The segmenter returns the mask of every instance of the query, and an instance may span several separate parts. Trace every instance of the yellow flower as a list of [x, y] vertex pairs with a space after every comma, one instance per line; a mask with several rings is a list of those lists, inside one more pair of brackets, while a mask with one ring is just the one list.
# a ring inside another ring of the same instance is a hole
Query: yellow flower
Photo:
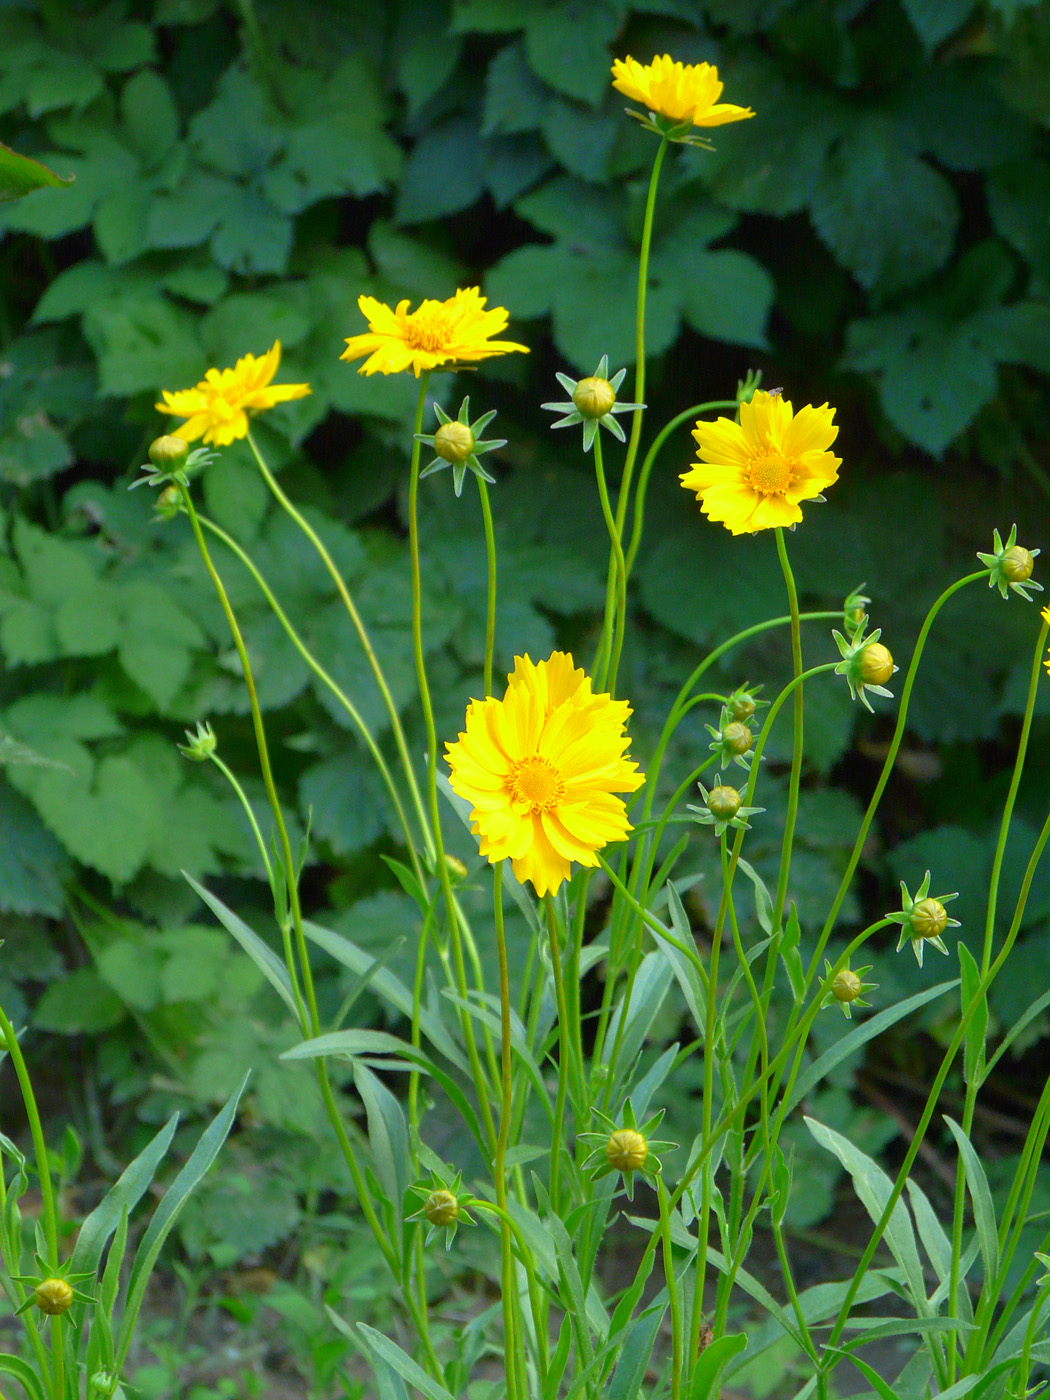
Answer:
[[486, 300], [477, 288], [460, 289], [449, 301], [424, 300], [414, 312], [409, 312], [409, 300], [400, 301], [394, 310], [372, 297], [362, 295], [357, 302], [369, 325], [369, 332], [346, 339], [347, 349], [339, 358], [349, 361], [368, 356], [358, 373], [397, 373], [411, 369], [414, 375], [446, 365], [470, 364], [482, 359], [511, 352], [529, 353], [527, 347], [507, 341], [489, 339], [506, 328], [509, 314], [504, 308], [484, 309]]
[[[1041, 617], [1046, 624], [1050, 627], [1050, 606], [1041, 610]], [[1050, 675], [1050, 648], [1048, 648], [1047, 658], [1044, 663], [1046, 670]]]
[[270, 351], [258, 358], [251, 354], [241, 357], [232, 369], [209, 369], [204, 379], [193, 388], [175, 392], [162, 391], [162, 402], [155, 405], [158, 411], [187, 419], [178, 429], [178, 437], [188, 442], [203, 438], [205, 444], [225, 446], [248, 435], [249, 415], [268, 409], [279, 403], [304, 397], [312, 391], [307, 384], [273, 386], [271, 382], [279, 366], [281, 353], [280, 341], [276, 341]]
[[590, 681], [566, 653], [557, 653], [535, 665], [528, 656], [517, 658], [504, 697], [471, 702], [466, 713], [466, 727], [456, 743], [445, 745], [453, 790], [472, 804], [472, 831], [480, 838], [479, 851], [492, 862], [510, 858], [518, 881], [530, 880], [539, 896], [555, 892], [570, 874], [572, 862], [593, 867], [599, 864], [595, 853], [610, 842], [624, 840], [631, 829], [622, 800], [613, 794], [634, 792], [644, 781], [635, 764], [624, 757], [629, 741], [623, 730], [631, 708], [624, 702], [593, 692]]
[[680, 477], [684, 488], [695, 491], [703, 512], [712, 520], [722, 522], [734, 535], [794, 524], [802, 519], [799, 502], [819, 498], [823, 489], [837, 480], [841, 460], [827, 450], [839, 433], [832, 421], [835, 411], [826, 404], [818, 408], [807, 405], [794, 416], [791, 404], [777, 394], [758, 390], [750, 402], [741, 404], [739, 424], [722, 417], [714, 423], [698, 422], [693, 434], [698, 445], [700, 461]]
[[633, 100], [640, 102], [655, 115], [665, 117], [675, 124], [690, 123], [695, 126], [712, 127], [753, 117], [755, 113], [751, 109], [717, 102], [723, 88], [716, 67], [710, 64], [684, 65], [665, 54], [645, 66], [629, 56], [612, 64], [613, 87]]

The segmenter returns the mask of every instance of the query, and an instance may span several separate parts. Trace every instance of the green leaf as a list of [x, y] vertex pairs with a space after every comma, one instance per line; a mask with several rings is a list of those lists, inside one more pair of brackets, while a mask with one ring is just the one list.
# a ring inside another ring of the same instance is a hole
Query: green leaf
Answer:
[[526, 52], [531, 69], [553, 88], [594, 106], [598, 104], [611, 82], [608, 43], [616, 34], [622, 21], [622, 7], [609, 0], [555, 0], [555, 3], [533, 11], [526, 27]]
[[[640, 964], [630, 989], [629, 1001], [626, 996], [621, 998], [610, 1021], [603, 1049], [603, 1061], [619, 1076], [626, 1075], [640, 1051], [662, 1005], [672, 979], [673, 969], [664, 950], [647, 954]], [[616, 1063], [612, 1064], [610, 1058], [616, 1048]]]
[[136, 1252], [128, 1280], [126, 1306], [117, 1343], [117, 1370], [122, 1367], [132, 1340], [147, 1284], [163, 1244], [174, 1225], [190, 1194], [201, 1181], [215, 1160], [233, 1124], [239, 1101], [247, 1082], [246, 1074], [238, 1088], [205, 1130], [189, 1158], [168, 1189], [153, 1215]]
[[399, 1102], [369, 1068], [359, 1061], [354, 1064], [354, 1083], [366, 1108], [369, 1143], [375, 1160], [378, 1179], [393, 1209], [396, 1233], [400, 1236], [402, 1217], [402, 1202], [411, 1178], [412, 1166], [407, 1124]]
[[74, 177], [61, 177], [36, 160], [19, 154], [0, 142], [0, 202], [18, 199], [35, 190], [51, 186], [65, 186], [71, 184]]
[[129, 141], [147, 169], [154, 169], [168, 153], [177, 139], [179, 127], [178, 112], [168, 84], [152, 69], [142, 69], [129, 80], [121, 93], [120, 104], [121, 115]]
[[98, 973], [91, 969], [84, 968], [75, 970], [46, 988], [35, 1009], [32, 1023], [42, 1029], [65, 1035], [97, 1034], [119, 1024], [126, 1018], [126, 1009], [120, 997], [107, 986]]
[[927, 49], [932, 49], [957, 30], [968, 19], [974, 8], [974, 0], [902, 0], [903, 7], [910, 21]]
[[665, 1305], [651, 1307], [631, 1324], [621, 1349], [618, 1361], [607, 1391], [607, 1400], [636, 1400], [651, 1357], [654, 1343], [666, 1310]]
[[65, 903], [61, 881], [69, 875], [69, 862], [62, 848], [43, 824], [28, 801], [4, 781], [0, 781], [0, 910], [7, 913], [24, 914], [41, 913], [53, 918], [60, 918]]
[[32, 1365], [21, 1357], [0, 1352], [0, 1374], [10, 1375], [22, 1386], [29, 1400], [46, 1400], [44, 1385]]
[[202, 377], [204, 357], [197, 336], [195, 318], [188, 312], [159, 297], [131, 297], [120, 303], [102, 303], [92, 306], [84, 316], [84, 333], [98, 360], [100, 395], [127, 396], [145, 391], [155, 393], [164, 387], [180, 388], [196, 382]]
[[293, 1016], [298, 1020], [298, 1012], [287, 969], [275, 952], [237, 915], [191, 876], [183, 872], [185, 880], [211, 910], [252, 960], [280, 996]]
[[877, 114], [857, 118], [832, 148], [814, 191], [811, 213], [818, 236], [865, 288], [886, 296], [918, 284], [943, 265], [951, 254], [959, 213], [956, 197], [946, 179], [906, 147], [892, 121]]
[[395, 1372], [430, 1400], [455, 1400], [450, 1392], [424, 1372], [398, 1345], [364, 1323], [358, 1323], [356, 1329], [368, 1354], [374, 1354], [391, 1366]]
[[689, 1400], [708, 1400], [712, 1396], [717, 1396], [721, 1378], [725, 1368], [733, 1358], [746, 1348], [748, 1340], [745, 1333], [723, 1335], [710, 1343], [695, 1362], [689, 1389]]
[[117, 1227], [123, 1214], [132, 1210], [153, 1182], [158, 1167], [170, 1146], [178, 1121], [178, 1114], [173, 1114], [145, 1148], [128, 1166], [80, 1227], [71, 1262], [72, 1272], [96, 1273], [105, 1244]]
[[999, 1260], [999, 1243], [997, 1219], [991, 1189], [983, 1167], [978, 1156], [963, 1129], [955, 1120], [945, 1115], [944, 1120], [956, 1141], [961, 1156], [964, 1174], [973, 1205], [975, 1224], [984, 1266], [984, 1274], [987, 1281], [998, 1278]]
[[428, 130], [415, 145], [408, 160], [401, 180], [396, 207], [397, 223], [412, 224], [449, 216], [471, 207], [483, 195], [484, 181], [479, 157], [478, 130], [468, 118], [457, 117]]
[[[979, 1084], [983, 1081], [985, 1068], [985, 1042], [989, 1016], [987, 992], [983, 992], [967, 1027], [964, 1043], [964, 1081], [968, 1084]], [[957, 945], [961, 974], [961, 1014], [965, 1012], [977, 993], [981, 980], [981, 974], [976, 962], [966, 945], [960, 941]]]
[[536, 77], [528, 66], [523, 42], [504, 45], [491, 59], [485, 76], [485, 93], [481, 131], [483, 135], [515, 134], [537, 130], [542, 125], [550, 97], [549, 90]]

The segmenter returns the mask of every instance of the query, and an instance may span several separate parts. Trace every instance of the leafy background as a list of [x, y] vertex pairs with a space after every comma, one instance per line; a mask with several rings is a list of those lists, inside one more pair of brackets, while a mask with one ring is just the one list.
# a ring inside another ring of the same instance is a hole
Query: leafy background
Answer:
[[[273, 1062], [287, 1035], [254, 976], [204, 916], [179, 871], [207, 879], [264, 927], [267, 902], [240, 814], [212, 770], [187, 765], [173, 746], [190, 723], [211, 718], [223, 753], [259, 798], [237, 662], [183, 522], [159, 525], [130, 483], [161, 423], [154, 399], [280, 337], [285, 380], [311, 382], [312, 397], [266, 415], [258, 436], [288, 491], [306, 506], [351, 580], [420, 753], [412, 699], [403, 498], [413, 383], [363, 377], [337, 359], [344, 337], [363, 329], [357, 296], [418, 300], [478, 282], [533, 350], [438, 386], [447, 404], [500, 409], [495, 505], [501, 552], [500, 661], [562, 643], [590, 655], [604, 589], [604, 535], [587, 465], [570, 433], [551, 435], [536, 406], [551, 395], [554, 371], [632, 362], [635, 262], [652, 144], [608, 85], [613, 54], [717, 61], [731, 100], [755, 107], [755, 120], [717, 131], [714, 154], [673, 148], [661, 187], [649, 289], [650, 421], [727, 393], [751, 366], [795, 401], [837, 405], [843, 480], [789, 542], [805, 598], [832, 607], [863, 578], [890, 648], [905, 660], [931, 598], [1016, 518], [1030, 548], [1047, 541], [1046, 423], [1050, 406], [1050, 5], [1016, 0], [390, 0], [258, 0], [15, 0], [0, 7], [0, 139], [77, 182], [0, 207], [0, 733], [0, 913], [4, 1004], [46, 1036], [80, 1036], [89, 1092], [70, 1108], [98, 1161], [174, 1101], [204, 1107], [255, 1063], [254, 1124], [237, 1145], [244, 1183], [275, 1144], [310, 1172], [315, 1106], [300, 1075]], [[904, 755], [848, 918], [891, 906], [894, 882], [932, 867], [974, 936], [1034, 638], [1035, 610], [977, 589], [954, 601], [927, 654]], [[374, 855], [397, 848], [381, 795], [345, 718], [312, 680], [232, 559], [222, 558], [256, 663], [287, 802], [314, 834], [304, 894], [313, 914], [373, 948], [414, 932], [413, 912]], [[682, 432], [658, 460], [632, 599], [623, 681], [636, 707], [635, 747], [645, 755], [668, 700], [708, 643], [783, 605], [769, 538], [734, 540], [702, 519], [676, 483], [691, 448]], [[242, 446], [227, 451], [202, 482], [206, 510], [248, 545], [287, 608], [380, 732], [385, 720], [356, 642], [323, 571], [271, 504]], [[485, 563], [476, 501], [439, 475], [425, 489], [426, 623], [441, 733], [452, 736], [480, 677]], [[830, 687], [812, 693], [797, 898], [804, 930], [834, 885], [889, 730]], [[872, 1148], [894, 1130], [864, 1106], [922, 1077], [925, 1039], [890, 1042], [824, 1111]], [[1050, 974], [1050, 887], [1043, 887], [993, 1009], [1009, 1022]], [[188, 1250], [224, 1266], [243, 1254], [244, 1191], [206, 1195], [183, 1233]], [[1043, 812], [1050, 759], [1045, 686], [1007, 879], [1013, 888]], [[294, 1228], [304, 1187], [297, 1167], [253, 1201], [257, 1248]], [[779, 685], [790, 664], [779, 636], [736, 655], [719, 679]], [[759, 869], [776, 849], [782, 737], [753, 854]], [[884, 999], [916, 989], [918, 974], [886, 949], [878, 970]], [[672, 775], [708, 742], [698, 718], [671, 751]], [[834, 1179], [823, 1174], [796, 1224], [826, 1213]], [[830, 636], [815, 629], [806, 655], [831, 660]], [[699, 875], [710, 858], [698, 836], [686, 862]], [[346, 989], [322, 969], [330, 1007]], [[13, 762], [26, 744], [52, 764]], [[700, 926], [707, 910], [701, 882], [691, 899]], [[950, 1009], [926, 1020], [934, 1040]]]

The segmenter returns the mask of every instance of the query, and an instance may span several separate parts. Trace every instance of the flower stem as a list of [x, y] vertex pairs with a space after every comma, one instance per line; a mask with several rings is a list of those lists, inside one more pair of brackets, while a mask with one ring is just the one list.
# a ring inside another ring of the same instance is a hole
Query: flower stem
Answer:
[[[773, 935], [775, 940], [781, 925], [790, 869], [794, 832], [797, 816], [802, 758], [804, 713], [802, 684], [795, 688], [793, 747], [786, 817], [778, 881], [772, 916]], [[802, 675], [801, 633], [797, 592], [785, 545], [783, 527], [777, 527], [775, 532], [777, 549], [787, 591], [791, 621], [791, 638], [793, 674], [796, 679]], [[775, 952], [770, 960], [775, 969]]]
[[659, 1215], [659, 1231], [662, 1242], [664, 1271], [671, 1322], [672, 1373], [671, 1384], [671, 1400], [682, 1400], [683, 1344], [681, 1310], [674, 1264], [667, 1191], [662, 1178], [659, 1174], [656, 1181]]
[[[422, 588], [418, 522], [418, 496], [422, 423], [430, 372], [421, 373], [416, 409], [410, 469], [408, 512], [412, 591], [412, 628], [414, 661], [427, 741], [427, 791], [430, 814], [430, 831], [435, 867], [445, 906], [458, 994], [465, 1004], [469, 1000], [459, 916], [444, 850], [437, 782], [437, 735], [427, 676], [422, 636]], [[497, 1137], [488, 1095], [487, 1083], [478, 1052], [472, 1017], [467, 1010], [460, 1008], [460, 1020], [487, 1138], [494, 1151]]]
[[[503, 1213], [500, 1218], [501, 1256], [501, 1282], [505, 1354], [512, 1363], [516, 1353], [515, 1283], [510, 1228], [507, 1222], [506, 1159], [512, 1113], [512, 1064], [510, 991], [502, 897], [503, 861], [496, 861], [493, 872], [494, 918], [499, 966], [500, 1009], [501, 1017], [501, 1100], [498, 1138], [495, 1152], [494, 1175], [497, 1205]], [[514, 1364], [507, 1364], [507, 1400], [517, 1400], [517, 1372]]]
[[615, 622], [612, 617], [608, 598], [599, 651], [600, 655], [608, 658], [600, 671], [596, 668], [595, 691], [614, 693], [625, 628], [626, 584], [625, 564], [618, 525], [612, 513], [603, 465], [600, 433], [595, 434], [593, 448], [596, 477], [603, 515], [609, 535], [615, 568]]
[[[433, 853], [421, 796], [409, 755], [406, 741], [398, 710], [364, 624], [343, 578], [318, 534], [286, 495], [264, 461], [250, 432], [247, 439], [261, 473], [275, 498], [308, 538], [324, 564], [351, 619], [386, 707], [395, 741], [409, 787], [426, 848]], [[418, 464], [418, 444], [416, 444], [416, 455]]]
[[544, 898], [550, 946], [559, 1031], [558, 1083], [555, 1106], [550, 1163], [549, 1194], [552, 1210], [556, 1215], [559, 1211], [560, 1158], [563, 1146], [565, 1109], [572, 1066], [572, 1036], [570, 1028], [570, 1018], [561, 959], [558, 918], [553, 898], [549, 893]]
[[493, 666], [497, 589], [497, 558], [492, 513], [487, 484], [480, 476], [476, 476], [478, 484], [483, 517], [487, 559], [487, 591], [485, 652], [483, 673], [485, 696], [490, 697], [493, 692]]

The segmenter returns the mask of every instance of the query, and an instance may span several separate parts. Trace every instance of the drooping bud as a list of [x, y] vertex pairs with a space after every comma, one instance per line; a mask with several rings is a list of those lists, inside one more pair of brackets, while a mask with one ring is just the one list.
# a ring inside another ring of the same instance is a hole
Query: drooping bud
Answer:
[[46, 1316], [58, 1316], [68, 1311], [74, 1300], [74, 1289], [65, 1279], [53, 1277], [41, 1281], [34, 1290], [34, 1302]]
[[736, 789], [725, 785], [719, 785], [710, 790], [707, 796], [707, 807], [711, 814], [719, 821], [730, 821], [736, 816], [740, 809], [742, 800], [740, 792]]
[[883, 685], [893, 676], [895, 668], [892, 655], [886, 646], [878, 642], [872, 642], [862, 651], [858, 660], [858, 672], [860, 680], [866, 685]]
[[616, 403], [616, 394], [611, 383], [605, 378], [590, 376], [578, 381], [572, 393], [572, 403], [580, 414], [585, 418], [600, 418], [611, 411]]
[[189, 453], [189, 445], [182, 439], [173, 435], [164, 435], [154, 440], [147, 451], [151, 463], [163, 471], [171, 471], [182, 465]]
[[1026, 548], [1018, 544], [1006, 549], [1002, 557], [1000, 566], [1002, 575], [1008, 582], [1017, 583], [1023, 583], [1031, 577], [1034, 567], [1034, 555]]
[[730, 698], [729, 705], [730, 713], [735, 721], [742, 722], [751, 718], [756, 713], [756, 703], [754, 697], [746, 691], [739, 691]]
[[167, 521], [175, 518], [180, 512], [182, 508], [182, 500], [180, 491], [178, 486], [172, 484], [162, 489], [155, 502], [155, 513], [161, 519]]
[[722, 740], [730, 751], [736, 755], [743, 755], [751, 749], [753, 741], [753, 734], [750, 728], [742, 722], [733, 721], [722, 730]]
[[643, 1135], [635, 1129], [622, 1128], [613, 1132], [608, 1138], [605, 1148], [606, 1155], [611, 1166], [616, 1170], [623, 1172], [631, 1172], [639, 1170], [643, 1167], [649, 1154], [647, 1141]]
[[433, 448], [438, 457], [451, 464], [463, 463], [475, 450], [475, 437], [469, 425], [455, 419], [441, 425], [433, 436]]
[[447, 1189], [442, 1188], [431, 1191], [423, 1203], [423, 1213], [432, 1225], [440, 1227], [448, 1226], [457, 1220], [460, 1210], [459, 1203], [455, 1194]]
[[855, 972], [847, 968], [839, 971], [833, 980], [831, 987], [832, 995], [841, 1003], [851, 1003], [856, 1001], [862, 992], [862, 984], [861, 979]]

